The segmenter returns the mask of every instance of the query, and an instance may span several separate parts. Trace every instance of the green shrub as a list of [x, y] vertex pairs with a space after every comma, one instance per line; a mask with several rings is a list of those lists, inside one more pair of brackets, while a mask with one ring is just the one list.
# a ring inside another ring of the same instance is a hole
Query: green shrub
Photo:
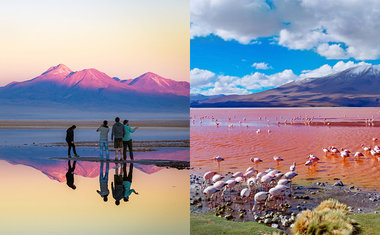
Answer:
[[324, 201], [317, 207], [312, 211], [308, 210], [304, 211], [297, 216], [294, 226], [292, 230], [293, 234], [303, 235], [304, 234], [313, 234], [317, 235], [326, 234], [341, 235], [356, 234], [360, 232], [360, 227], [358, 223], [354, 220], [348, 217], [349, 211], [347, 206], [333, 199], [328, 200]]

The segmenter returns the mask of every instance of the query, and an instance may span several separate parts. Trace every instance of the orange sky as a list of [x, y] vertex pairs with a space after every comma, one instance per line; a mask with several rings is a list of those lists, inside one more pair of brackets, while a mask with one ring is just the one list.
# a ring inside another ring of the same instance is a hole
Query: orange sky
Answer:
[[189, 2], [185, 0], [165, 0], [161, 1], [149, 0], [129, 1], [115, 0], [111, 1], [87, 0], [76, 1], [38, 0], [34, 1], [16, 0], [16, 1], [0, 1], [0, 72], [0, 87], [12, 81], [21, 81], [30, 79], [39, 75], [50, 67], [62, 63], [75, 71], [87, 68], [95, 68], [113, 77], [124, 79], [134, 78], [148, 71], [156, 73], [164, 77], [176, 80], [189, 81], [190, 39], [189, 22]]

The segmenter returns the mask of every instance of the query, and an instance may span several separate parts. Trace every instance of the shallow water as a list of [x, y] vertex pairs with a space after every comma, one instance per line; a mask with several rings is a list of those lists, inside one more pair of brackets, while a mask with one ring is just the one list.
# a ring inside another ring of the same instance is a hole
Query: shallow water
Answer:
[[[351, 157], [343, 161], [340, 156], [325, 156], [321, 148], [331, 146], [348, 149], [354, 153], [358, 151], [363, 152], [361, 145], [373, 147], [376, 143], [372, 141], [373, 136], [380, 139], [380, 126], [365, 125], [365, 120], [374, 118], [375, 122], [380, 119], [380, 108], [302, 108], [288, 109], [191, 109], [191, 165], [196, 173], [203, 173], [209, 170], [220, 171], [224, 173], [229, 172], [244, 171], [250, 166], [255, 166], [259, 171], [271, 167], [286, 173], [293, 162], [297, 162], [297, 176], [295, 180], [300, 183], [313, 181], [334, 182], [334, 178], [339, 178], [345, 183], [369, 189], [380, 190], [380, 183], [377, 179], [380, 175], [380, 162], [369, 155], [357, 162]], [[314, 167], [307, 167], [303, 165], [306, 161], [309, 154], [314, 154], [322, 160]], [[250, 162], [250, 157], [260, 157], [265, 162], [255, 165]], [[209, 158], [219, 155], [226, 160], [218, 164]], [[312, 119], [314, 123], [319, 121], [319, 125], [305, 125], [305, 118]], [[277, 165], [272, 156], [280, 156], [285, 160]], [[218, 128], [215, 123], [215, 118], [220, 124]], [[297, 117], [291, 124], [293, 117]], [[262, 131], [256, 134], [257, 129]], [[288, 124], [284, 124], [286, 119]], [[332, 126], [327, 126], [328, 122]]]
[[[37, 139], [36, 143], [42, 142], [46, 143], [63, 141], [56, 135], [63, 130], [0, 130], [1, 141], [6, 137], [9, 142], [0, 144], [0, 184], [1, 192], [0, 208], [2, 212], [0, 218], [0, 234], [138, 234], [189, 234], [189, 170], [168, 169], [155, 166], [134, 164], [132, 179], [132, 188], [137, 191], [139, 195], [132, 194], [127, 202], [121, 201], [119, 206], [116, 205], [111, 190], [111, 182], [114, 182], [115, 166], [114, 162], [109, 164], [108, 188], [110, 192], [107, 203], [97, 192], [99, 188], [100, 163], [93, 162], [77, 161], [74, 172], [75, 191], [67, 185], [68, 161], [50, 160], [49, 157], [58, 157], [66, 155], [67, 148], [58, 146], [48, 147], [30, 145], [30, 140]], [[135, 152], [135, 159], [158, 159], [189, 160], [189, 148], [159, 148], [152, 152]], [[150, 129], [152, 135], [147, 133], [138, 137], [143, 140], [148, 139], [159, 140], [176, 139], [185, 135], [183, 130], [163, 131], [156, 133]], [[82, 147], [77, 149], [78, 153], [84, 157], [98, 156], [98, 149], [93, 147]], [[130, 172], [128, 163], [125, 171]], [[109, 156], [115, 157], [112, 151]], [[102, 169], [106, 171], [106, 163]]]
[[[65, 142], [66, 130], [62, 129], [0, 129], [0, 145], [19, 145], [37, 143]], [[189, 128], [175, 127], [140, 127], [136, 132], [132, 134], [133, 140], [143, 140], [147, 141], [154, 140], [189, 140]], [[99, 138], [99, 134], [96, 130], [96, 128], [79, 128], [75, 130], [75, 141], [97, 141]]]

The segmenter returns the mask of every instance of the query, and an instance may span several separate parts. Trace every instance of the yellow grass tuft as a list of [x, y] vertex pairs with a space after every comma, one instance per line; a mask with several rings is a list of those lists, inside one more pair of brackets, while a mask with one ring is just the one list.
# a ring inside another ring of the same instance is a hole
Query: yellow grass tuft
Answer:
[[341, 203], [336, 200], [331, 199], [323, 202], [316, 208], [312, 211], [308, 210], [304, 211], [298, 215], [296, 221], [292, 230], [292, 234], [304, 235], [305, 234], [329, 234], [338, 235], [355, 234], [360, 231], [360, 227], [358, 223], [354, 220], [348, 217], [349, 211], [347, 206]]

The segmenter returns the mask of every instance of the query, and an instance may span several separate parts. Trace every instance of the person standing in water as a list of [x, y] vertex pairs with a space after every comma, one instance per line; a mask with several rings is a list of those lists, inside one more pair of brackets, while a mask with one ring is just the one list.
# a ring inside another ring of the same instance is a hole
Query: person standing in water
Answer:
[[71, 164], [71, 160], [68, 160], [68, 170], [66, 174], [66, 182], [68, 186], [74, 190], [76, 189], [76, 186], [74, 184], [74, 172], [76, 164], [76, 162], [75, 160], [72, 167]]
[[99, 144], [100, 152], [100, 159], [103, 160], [103, 151], [107, 152], [106, 153], [106, 159], [109, 160], [108, 140], [109, 127], [107, 126], [108, 122], [109, 121], [104, 120], [103, 125], [98, 128], [97, 131], [98, 132], [100, 132]]
[[139, 127], [131, 128], [129, 125], [129, 120], [125, 120], [123, 121], [125, 132], [125, 134], [123, 138], [123, 156], [125, 161], [126, 159], [126, 152], [128, 147], [129, 151], [130, 159], [132, 160], [134, 159], [133, 156], [132, 142], [131, 133], [134, 133], [138, 128]]
[[126, 169], [126, 163], [124, 163], [123, 168], [123, 180], [124, 192], [124, 196], [123, 198], [125, 202], [129, 201], [129, 196], [133, 193], [137, 194], [136, 195], [140, 194], [137, 192], [133, 189], [131, 189], [132, 180], [133, 168], [133, 163], [130, 163], [130, 165], [128, 174], [127, 176]]
[[125, 134], [125, 132], [124, 125], [119, 122], [121, 118], [117, 117], [115, 119], [115, 123], [112, 128], [111, 137], [112, 140], [114, 140], [115, 156], [115, 160], [117, 161], [119, 160], [117, 156], [119, 152], [120, 158], [121, 161], [121, 151], [123, 138]]
[[103, 175], [104, 163], [105, 162], [101, 161], [99, 179], [100, 186], [100, 190], [97, 190], [97, 193], [103, 198], [104, 202], [107, 202], [108, 200], [109, 191], [108, 186], [108, 180], [109, 166], [109, 162], [106, 163], [106, 170]]
[[76, 152], [74, 141], [74, 131], [76, 128], [76, 126], [74, 125], [67, 129], [66, 134], [66, 141], [68, 145], [68, 157], [71, 158], [71, 148], [73, 148], [73, 152], [75, 156], [75, 157], [79, 157], [77, 153]]

